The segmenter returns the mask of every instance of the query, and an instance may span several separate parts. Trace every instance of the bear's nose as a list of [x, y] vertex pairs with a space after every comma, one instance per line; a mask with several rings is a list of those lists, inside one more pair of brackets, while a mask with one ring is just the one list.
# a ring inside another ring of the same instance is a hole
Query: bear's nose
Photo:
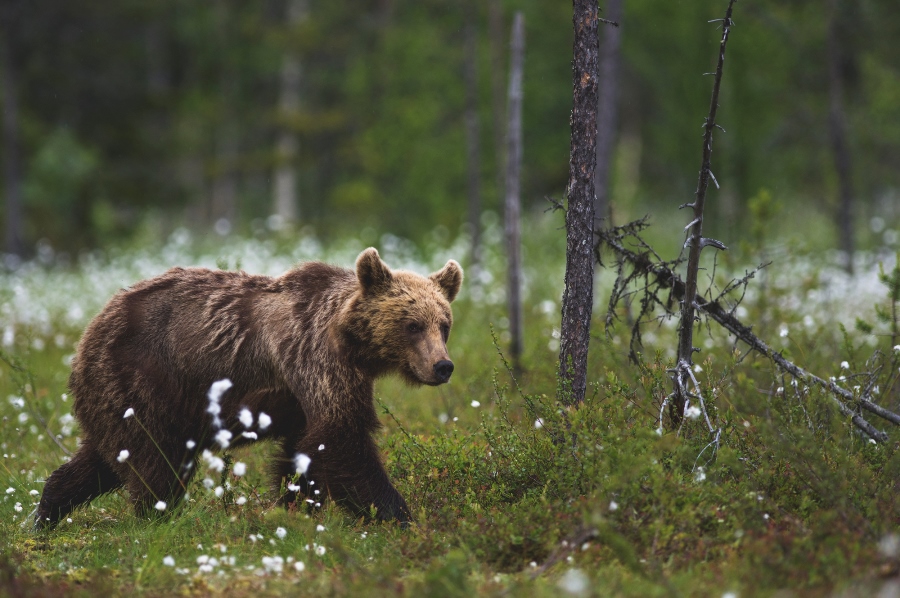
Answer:
[[441, 382], [447, 382], [449, 379], [454, 369], [454, 366], [452, 362], [448, 360], [441, 360], [434, 365], [434, 372], [437, 379]]

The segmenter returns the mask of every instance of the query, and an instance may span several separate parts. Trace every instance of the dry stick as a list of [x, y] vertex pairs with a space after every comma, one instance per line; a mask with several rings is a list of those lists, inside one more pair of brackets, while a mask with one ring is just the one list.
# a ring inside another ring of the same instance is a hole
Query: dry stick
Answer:
[[[696, 294], [701, 250], [706, 245], [713, 245], [723, 250], [721, 243], [702, 237], [703, 212], [706, 194], [710, 178], [715, 182], [710, 166], [712, 147], [712, 133], [716, 126], [715, 120], [725, 57], [725, 51], [732, 23], [731, 16], [735, 0], [730, 0], [722, 25], [723, 30], [710, 105], [709, 114], [704, 125], [705, 131], [703, 141], [702, 163], [694, 202], [681, 207], [693, 207], [693, 219], [686, 229], [690, 228], [689, 241], [690, 249], [687, 267], [686, 286], [686, 295], [693, 298]], [[673, 408], [671, 412], [673, 423], [677, 426], [682, 420], [686, 399], [682, 391], [685, 384], [684, 370], [690, 366], [694, 349], [692, 340], [695, 315], [695, 306], [692, 301], [682, 303], [680, 330], [677, 357], [678, 364], [675, 376], [681, 382], [675, 384], [675, 392]]]
[[[862, 397], [856, 397], [849, 391], [832, 382], [811, 374], [785, 358], [756, 336], [749, 327], [740, 322], [730, 311], [724, 309], [718, 301], [707, 301], [695, 293], [693, 304], [726, 329], [755, 350], [770, 359], [781, 369], [798, 379], [816, 384], [830, 392], [836, 405], [842, 414], [850, 417], [853, 424], [871, 438], [880, 442], [887, 441], [887, 434], [878, 430], [860, 415], [855, 413], [840, 400], [850, 401], [871, 412], [895, 424], [900, 426], [900, 416], [872, 402], [870, 392], [865, 392]], [[649, 259], [646, 254], [639, 254], [630, 250], [614, 239], [604, 231], [600, 231], [601, 241], [636, 268], [654, 275], [660, 286], [671, 289], [676, 299], [684, 300], [686, 287], [676, 274], [664, 265]]]

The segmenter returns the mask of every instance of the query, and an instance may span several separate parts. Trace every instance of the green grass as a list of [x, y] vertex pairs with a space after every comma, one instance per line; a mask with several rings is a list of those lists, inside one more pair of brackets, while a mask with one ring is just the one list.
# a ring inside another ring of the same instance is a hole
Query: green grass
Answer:
[[[358, 521], [327, 501], [312, 513], [276, 509], [264, 475], [272, 446], [264, 444], [227, 453], [231, 461], [249, 465], [243, 477], [206, 472], [192, 480], [188, 500], [154, 521], [136, 518], [121, 491], [98, 499], [50, 532], [31, 533], [28, 518], [46, 477], [76, 445], [77, 428], [65, 422], [72, 398], [66, 398], [67, 359], [84, 323], [108, 296], [103, 277], [149, 276], [128, 253], [68, 269], [52, 268], [6, 276], [0, 287], [0, 308], [14, 335], [2, 353], [23, 370], [0, 364], [0, 595], [164, 595], [561, 596], [769, 595], [782, 588], [813, 596], [843, 591], [860, 597], [877, 591], [898, 568], [896, 544], [900, 511], [898, 433], [890, 428], [890, 442], [875, 446], [859, 436], [818, 391], [797, 392], [766, 361], [734, 351], [733, 340], [713, 327], [698, 334], [700, 378], [715, 424], [724, 430], [719, 451], [705, 450], [711, 438], [702, 420], [688, 420], [679, 431], [656, 435], [660, 402], [669, 391], [675, 323], [646, 328], [643, 364], [627, 361], [627, 309], [618, 311], [624, 322], [608, 337], [601, 326], [611, 274], [600, 275], [586, 401], [580, 408], [563, 408], [555, 402], [556, 343], [565, 245], [555, 219], [529, 221], [525, 352], [522, 374], [513, 381], [498, 350], [505, 347], [502, 252], [489, 246], [482, 283], [469, 279], [454, 309], [455, 323], [449, 346], [457, 367], [451, 384], [436, 388], [409, 389], [396, 379], [381, 380], [376, 387], [384, 427], [379, 436], [391, 477], [412, 508], [418, 523], [407, 529]], [[815, 374], [831, 377], [861, 372], [874, 347], [892, 355], [887, 323], [877, 321], [875, 306], [886, 307], [886, 290], [864, 272], [846, 281], [827, 262], [803, 255], [782, 259], [754, 284], [741, 316], [760, 334]], [[236, 243], [217, 249], [182, 248], [165, 255], [183, 263], [256, 260]], [[449, 256], [438, 241], [420, 253], [403, 245], [393, 257], [434, 270]], [[882, 405], [897, 409], [896, 363], [878, 373]], [[327, 259], [349, 265], [354, 254], [349, 240], [339, 248], [319, 248]], [[851, 324], [859, 317], [873, 322], [873, 333], [856, 332]], [[227, 488], [220, 498], [201, 483], [206, 476]], [[743, 274], [742, 257], [730, 255], [727, 270]], [[290, 261], [292, 249], [275, 245], [271, 255]]]

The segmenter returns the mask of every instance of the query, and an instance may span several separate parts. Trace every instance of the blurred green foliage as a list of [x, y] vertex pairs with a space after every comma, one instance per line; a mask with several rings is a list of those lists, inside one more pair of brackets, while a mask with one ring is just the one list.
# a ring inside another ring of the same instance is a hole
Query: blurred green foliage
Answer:
[[[564, 192], [568, 175], [569, 113], [571, 106], [571, 6], [540, 0], [498, 0], [502, 29], [490, 30], [487, 1], [390, 0], [347, 3], [308, 0], [308, 17], [294, 22], [286, 18], [288, 0], [181, 2], [174, 0], [73, 0], [67, 2], [8, 0], [6, 39], [18, 78], [19, 121], [27, 198], [25, 232], [30, 244], [45, 237], [56, 247], [72, 248], [125, 239], [149, 222], [164, 233], [185, 222], [201, 230], [226, 217], [233, 231], [258, 229], [272, 210], [273, 169], [282, 161], [276, 141], [279, 130], [296, 134], [299, 149], [288, 165], [297, 173], [300, 222], [329, 232], [366, 226], [419, 240], [438, 223], [455, 230], [466, 218], [466, 162], [463, 28], [466, 11], [475, 10], [481, 155], [480, 177], [486, 208], [499, 209], [497, 124], [504, 121], [491, 90], [505, 90], [508, 30], [514, 10], [526, 16], [523, 202], [533, 208]], [[827, 136], [826, 14], [819, 2], [762, 0], [738, 5], [721, 98], [720, 122], [729, 133], [716, 137], [712, 166], [722, 187], [705, 228], [718, 239], [748, 235], [741, 223], [750, 198], [769, 188], [774, 202], [828, 214], [836, 188]], [[721, 17], [725, 3], [625, 1], [619, 134], [612, 185], [613, 212], [620, 221], [691, 200], [700, 153], [700, 128], [707, 105], [719, 31], [709, 20]], [[894, 220], [900, 158], [900, 89], [894, 41], [900, 34], [900, 17], [889, 0], [841, 2], [843, 62], [860, 223], [873, 215]], [[282, 64], [288, 54], [296, 55], [301, 71], [299, 109], [279, 109]], [[216, 195], [224, 188], [233, 195], [224, 209]], [[504, 60], [492, 62], [492, 49]]]

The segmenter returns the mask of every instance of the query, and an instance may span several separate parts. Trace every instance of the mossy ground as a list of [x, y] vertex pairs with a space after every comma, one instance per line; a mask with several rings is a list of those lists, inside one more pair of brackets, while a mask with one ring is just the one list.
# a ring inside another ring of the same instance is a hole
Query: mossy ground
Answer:
[[[499, 351], [505, 344], [501, 254], [487, 252], [484, 274], [470, 279], [454, 309], [456, 321], [449, 345], [457, 367], [449, 386], [414, 389], [388, 378], [376, 386], [385, 425], [379, 437], [391, 476], [415, 513], [417, 523], [409, 528], [360, 522], [327, 501], [313, 512], [276, 509], [265, 476], [269, 444], [230, 452], [228, 458], [248, 464], [245, 476], [205, 472], [193, 480], [187, 500], [153, 521], [136, 518], [121, 491], [98, 499], [50, 532], [31, 533], [27, 520], [46, 477], [76, 445], [77, 428], [67, 421], [72, 398], [65, 399], [68, 356], [81, 328], [48, 308], [47, 315], [16, 325], [0, 366], [0, 475], [5, 478], [0, 501], [0, 595], [247, 595], [424, 596], [519, 595], [670, 596], [769, 595], [783, 588], [800, 595], [870, 595], [897, 581], [900, 516], [900, 434], [889, 428], [890, 441], [876, 446], [863, 439], [818, 390], [797, 386], [714, 328], [699, 327], [698, 373], [714, 425], [723, 431], [717, 452], [702, 417], [677, 430], [656, 434], [661, 400], [669, 393], [674, 335], [672, 322], [648, 330], [641, 364], [627, 360], [627, 325], [607, 335], [598, 312], [591, 351], [588, 396], [583, 405], [567, 409], [556, 402], [557, 333], [563, 249], [557, 228], [534, 223], [527, 248], [526, 350], [520, 374], [513, 380]], [[773, 273], [746, 299], [741, 316], [762, 336], [782, 343], [784, 352], [821, 376], [848, 376], [847, 386], [869, 382], [858, 376], [874, 347], [889, 356], [876, 381], [884, 407], [898, 405], [891, 338], [877, 322], [871, 332], [842, 334], [836, 320], [875, 317], [875, 304], [884, 308], [887, 294], [867, 296], [868, 312], [853, 304], [848, 313], [829, 313], [808, 298], [807, 289], [821, 287], [826, 265], [793, 262], [793, 285]], [[95, 276], [103, 264], [41, 277], [49, 294], [56, 279]], [[206, 476], [226, 489], [220, 498], [201, 483]], [[432, 266], [448, 256], [427, 249], [424, 262]], [[609, 293], [602, 276], [597, 293], [601, 312]], [[23, 279], [9, 277], [8, 303]], [[240, 260], [240, 251], [231, 246], [225, 255]]]

